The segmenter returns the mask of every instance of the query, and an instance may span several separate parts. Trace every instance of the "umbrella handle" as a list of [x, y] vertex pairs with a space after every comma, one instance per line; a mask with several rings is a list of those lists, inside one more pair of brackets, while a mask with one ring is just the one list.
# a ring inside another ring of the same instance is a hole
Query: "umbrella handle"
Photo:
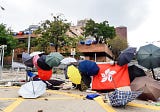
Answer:
[[155, 70], [151, 69], [153, 76], [153, 77], [156, 81], [155, 73], [154, 75], [154, 71]]
[[35, 93], [33, 81], [32, 82], [33, 92], [35, 96]]
[[112, 81], [116, 90], [117, 87], [114, 79], [112, 76]]

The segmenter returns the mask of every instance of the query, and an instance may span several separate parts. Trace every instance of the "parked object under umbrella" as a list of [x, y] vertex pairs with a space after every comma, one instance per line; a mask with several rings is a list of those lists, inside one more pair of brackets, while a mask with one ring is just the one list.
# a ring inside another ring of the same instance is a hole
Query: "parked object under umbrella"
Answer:
[[46, 91], [46, 84], [42, 81], [31, 81], [29, 82], [28, 82], [21, 86], [21, 87], [18, 92], [20, 96], [22, 96], [24, 98], [37, 98], [44, 94]]
[[143, 91], [141, 95], [139, 97], [140, 99], [145, 100], [151, 100], [155, 101], [158, 100], [159, 96], [160, 98], [160, 82], [157, 81], [147, 76], [144, 76], [140, 77], [136, 77], [132, 82], [130, 86], [131, 86], [131, 90], [135, 91], [139, 91], [139, 90]]
[[121, 66], [122, 66], [129, 63], [133, 58], [135, 56], [136, 52], [136, 48], [134, 47], [129, 47], [125, 49], [126, 50], [121, 51], [121, 53], [118, 58], [117, 64]]
[[83, 73], [84, 74], [88, 75], [89, 76], [93, 76], [97, 74], [98, 74], [99, 70], [99, 69], [98, 65], [94, 62], [89, 60], [85, 60], [80, 62], [78, 67], [79, 71]]
[[71, 57], [68, 57], [63, 59], [62, 58], [61, 63], [66, 64], [76, 63], [78, 61], [76, 59]]
[[159, 67], [160, 67], [160, 48], [152, 44], [147, 44], [149, 45], [141, 46], [137, 53], [137, 58], [138, 64], [148, 69], [151, 69], [153, 74], [153, 78], [156, 79], [155, 75], [154, 74], [154, 70], [152, 69]]

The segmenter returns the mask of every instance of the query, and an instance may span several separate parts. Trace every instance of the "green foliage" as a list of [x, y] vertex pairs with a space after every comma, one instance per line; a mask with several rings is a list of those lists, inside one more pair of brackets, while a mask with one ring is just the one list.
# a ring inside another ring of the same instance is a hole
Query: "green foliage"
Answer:
[[84, 32], [85, 36], [90, 36], [88, 35], [94, 36], [99, 39], [101, 37], [103, 37], [103, 40], [106, 41], [107, 39], [111, 39], [115, 37], [116, 36], [115, 29], [113, 26], [109, 26], [108, 21], [104, 21], [100, 23], [96, 23], [94, 20], [90, 19], [91, 20], [88, 20], [85, 27], [84, 28]]
[[114, 56], [114, 58], [116, 61], [121, 51], [128, 47], [128, 45], [127, 40], [117, 36], [116, 37], [107, 41], [108, 43], [111, 47], [112, 52]]
[[56, 51], [64, 45], [66, 44], [68, 36], [67, 37], [66, 33], [69, 29], [70, 25], [70, 23], [66, 23], [66, 20], [61, 18], [61, 15], [57, 15], [59, 16], [53, 16], [53, 21], [51, 20], [46, 20], [42, 23], [41, 24], [39, 28], [36, 32], [38, 34], [40, 34], [40, 38], [38, 38], [38, 46], [42, 48], [45, 51], [47, 51], [47, 47], [50, 46], [50, 43], [53, 43]]
[[4, 24], [0, 24], [0, 45], [7, 45], [7, 50], [5, 51], [5, 55], [10, 55], [12, 50], [16, 48], [18, 40], [12, 36], [12, 33], [10, 29], [6, 29], [6, 26]]

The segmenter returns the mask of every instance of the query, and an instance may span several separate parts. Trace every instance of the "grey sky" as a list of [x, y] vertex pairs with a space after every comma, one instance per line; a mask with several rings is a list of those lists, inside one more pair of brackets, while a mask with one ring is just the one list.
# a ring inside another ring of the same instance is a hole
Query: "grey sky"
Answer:
[[7, 27], [11, 27], [14, 31], [18, 31], [26, 29], [29, 25], [34, 24], [38, 24], [41, 20], [51, 19], [51, 13], [55, 14], [60, 13], [64, 14], [65, 18], [70, 22], [74, 23], [75, 24], [77, 20], [79, 20], [87, 18], [91, 18], [97, 22], [101, 22], [105, 20], [108, 20], [110, 25], [115, 27], [120, 26], [126, 26], [128, 29], [128, 33], [133, 32], [146, 22], [151, 13], [151, 9], [150, 4], [151, 2], [155, 2], [157, 0], [0, 0], [0, 5], [4, 7], [5, 11], [0, 10], [0, 21], [3, 23], [7, 24]]

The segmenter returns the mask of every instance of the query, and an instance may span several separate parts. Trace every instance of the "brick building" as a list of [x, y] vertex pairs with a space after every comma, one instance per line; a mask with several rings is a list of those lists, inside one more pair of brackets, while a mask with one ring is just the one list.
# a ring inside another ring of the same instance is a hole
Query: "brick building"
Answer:
[[127, 27], [124, 26], [120, 26], [115, 28], [116, 34], [118, 36], [122, 38], [127, 40]]

